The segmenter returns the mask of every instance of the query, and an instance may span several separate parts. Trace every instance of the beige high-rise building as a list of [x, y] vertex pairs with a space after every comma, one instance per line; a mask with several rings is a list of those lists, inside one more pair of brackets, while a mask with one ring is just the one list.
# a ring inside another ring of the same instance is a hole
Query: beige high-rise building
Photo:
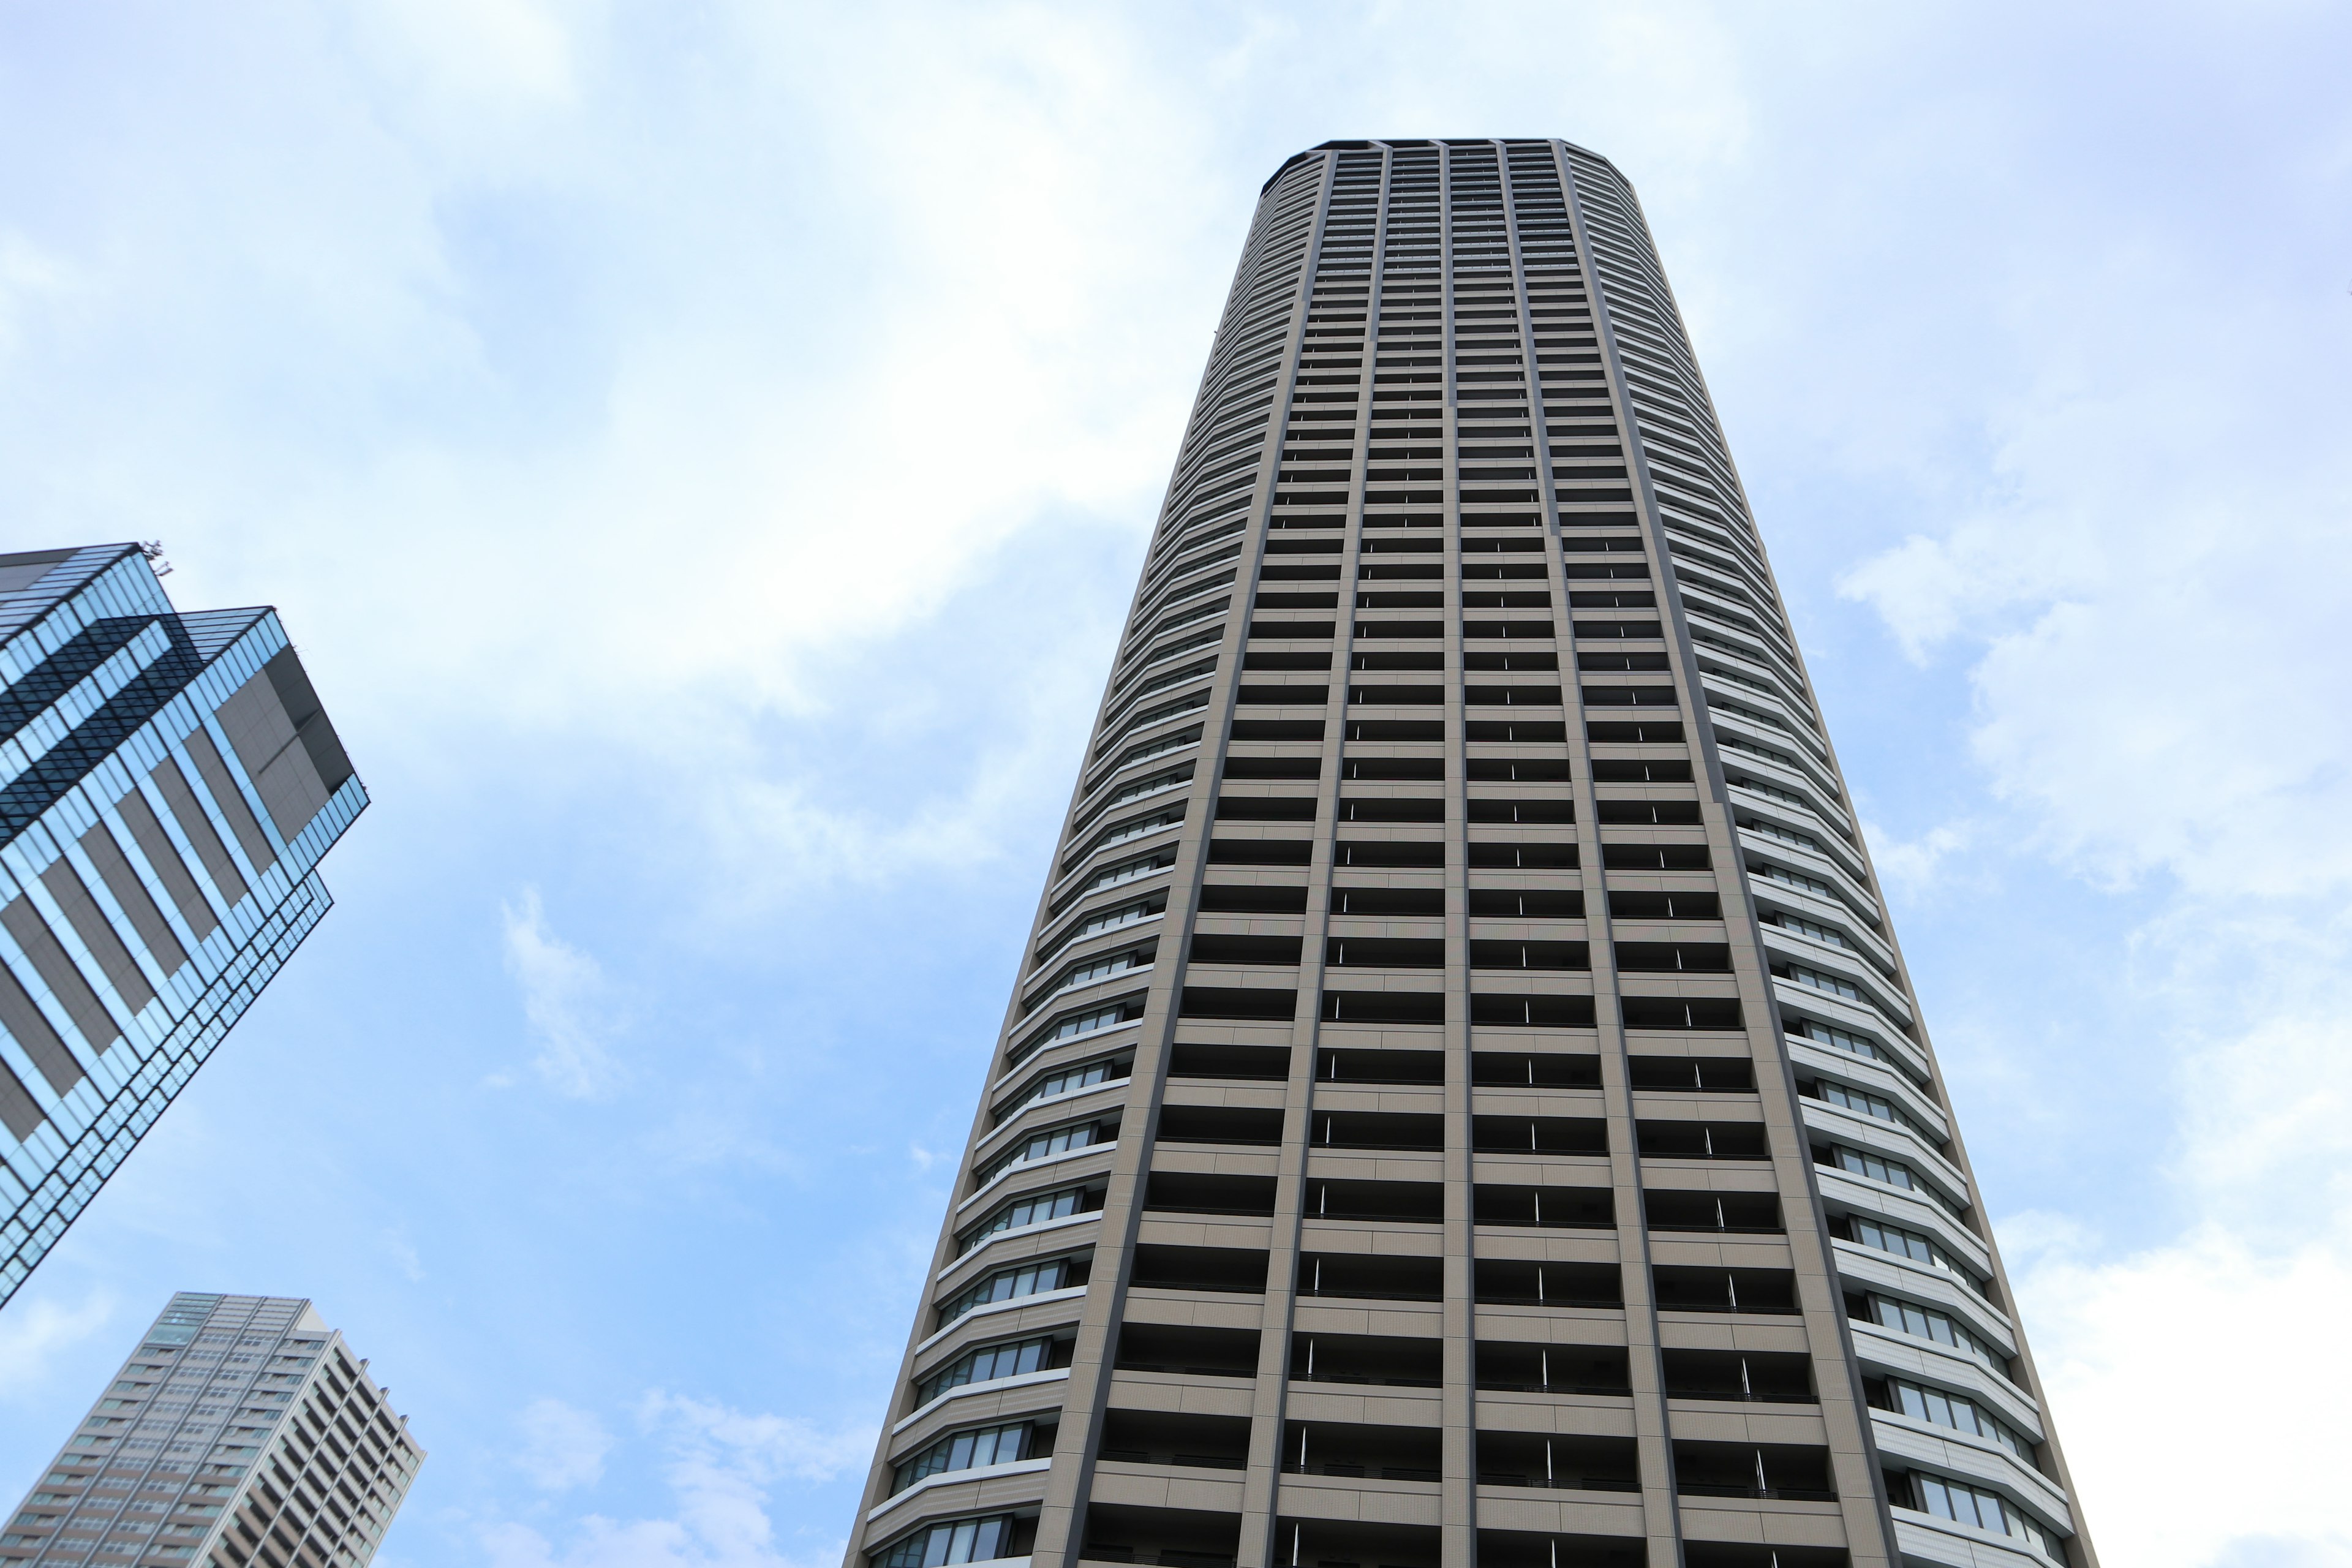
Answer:
[[177, 1293], [0, 1532], [0, 1564], [12, 1568], [362, 1568], [373, 1558], [425, 1457], [389, 1400], [346, 1343], [304, 1300]]
[[1607, 161], [1557, 141], [1334, 142], [1287, 161], [1264, 189], [1055, 854], [857, 1521], [849, 1568], [910, 1568], [1007, 1559], [1253, 1568], [1825, 1568], [1896, 1563], [1983, 1568], [2095, 1563], [1902, 957], [1750, 512], [1633, 192]]

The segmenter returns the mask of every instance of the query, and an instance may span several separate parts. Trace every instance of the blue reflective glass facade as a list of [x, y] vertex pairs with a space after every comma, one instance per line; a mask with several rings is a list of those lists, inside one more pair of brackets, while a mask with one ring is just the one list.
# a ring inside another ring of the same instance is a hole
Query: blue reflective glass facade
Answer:
[[179, 613], [135, 544], [0, 555], [0, 1305], [5, 1302], [331, 904], [317, 864], [366, 804], [366, 795], [272, 608]]

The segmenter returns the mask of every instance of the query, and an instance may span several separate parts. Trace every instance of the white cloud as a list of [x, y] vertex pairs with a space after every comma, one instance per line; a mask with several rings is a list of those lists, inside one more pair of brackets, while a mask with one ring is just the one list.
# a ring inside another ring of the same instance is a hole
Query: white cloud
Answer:
[[61, 262], [21, 234], [0, 234], [0, 355], [15, 348], [25, 320], [69, 293], [74, 281]]
[[532, 1401], [518, 1420], [523, 1435], [523, 1447], [514, 1460], [535, 1485], [548, 1490], [562, 1490], [595, 1482], [603, 1475], [604, 1461], [614, 1442], [602, 1423], [593, 1414], [551, 1396]]
[[507, 969], [520, 988], [526, 1017], [540, 1047], [530, 1065], [542, 1080], [558, 1092], [572, 1098], [598, 1098], [612, 1092], [625, 1079], [625, 1070], [608, 1047], [617, 1023], [609, 983], [595, 960], [555, 936], [546, 924], [540, 894], [536, 889], [525, 889], [520, 902], [502, 910]]
[[404, 1226], [393, 1226], [382, 1232], [382, 1242], [385, 1251], [391, 1256], [407, 1279], [413, 1283], [422, 1282], [425, 1277], [421, 1255]]
[[2061, 1247], [2036, 1256], [2018, 1277], [2021, 1302], [2090, 1525], [2106, 1560], [2144, 1568], [2211, 1568], [2240, 1563], [2352, 1564], [2352, 1531], [2341, 1509], [2347, 1453], [2341, 1413], [2352, 1398], [2352, 1362], [2334, 1342], [2344, 1302], [2352, 1299], [2352, 1234], [2343, 1226], [2282, 1252], [2252, 1248], [2218, 1221], [2201, 1224], [2177, 1241], [2114, 1261], [2093, 1263]]
[[[2170, 1025], [2117, 1067], [2177, 1085], [2172, 1154], [2113, 1217], [2121, 1226], [2179, 1215], [2177, 1231], [2152, 1243], [2119, 1249], [2082, 1216], [2026, 1213], [1996, 1221], [2086, 1519], [2107, 1560], [2156, 1568], [2252, 1568], [2252, 1564], [2352, 1565], [2352, 1535], [2336, 1501], [2352, 1449], [2338, 1413], [2352, 1397], [2352, 1364], [2333, 1331], [2352, 1294], [2352, 942], [2342, 916], [2248, 899], [2221, 902], [2177, 899], [2141, 931], [2132, 960], [2134, 984]], [[2081, 1126], [2051, 1126], [2051, 1137], [2080, 1136]]]
[[116, 1304], [110, 1293], [97, 1289], [71, 1305], [47, 1296], [21, 1295], [0, 1318], [0, 1397], [30, 1387], [53, 1363], [54, 1358], [69, 1347], [89, 1338], [112, 1321]]
[[2040, 535], [2028, 520], [1988, 519], [1963, 523], [1939, 539], [1915, 534], [1899, 546], [1873, 557], [1844, 573], [1836, 584], [1842, 596], [1869, 603], [1882, 616], [1911, 662], [1924, 664], [1934, 648], [2022, 605], [2040, 605], [2083, 584], [2093, 571], [2088, 563], [2054, 561], [2041, 548], [2021, 548], [2021, 540]]
[[[2174, 1127], [2138, 1140], [2151, 1181], [2123, 1221], [2179, 1220], [2173, 1235], [2119, 1251], [2084, 1222], [2020, 1216], [1998, 1227], [2018, 1258], [2020, 1298], [2090, 1524], [2107, 1560], [2163, 1568], [2352, 1563], [2352, 1535], [2337, 1505], [2352, 1447], [2337, 1413], [2352, 1396], [2352, 1363], [2333, 1342], [2352, 1277], [2352, 949], [2340, 908], [2352, 877], [2352, 726], [2343, 697], [2342, 584], [2352, 571], [2352, 458], [2282, 390], [2312, 384], [2307, 337], [2284, 334], [2252, 289], [2222, 274], [2199, 318], [2154, 343], [2138, 323], [2198, 263], [2184, 256], [2168, 265], [2118, 259], [2102, 293], [2074, 300], [2063, 318], [2029, 302], [2021, 330], [2043, 335], [2041, 385], [1999, 419], [1993, 501], [1937, 535], [1916, 535], [1846, 574], [1840, 590], [1874, 605], [1907, 657], [1923, 663], [1957, 647], [1970, 659], [1972, 753], [2002, 807], [1979, 831], [2041, 854], [2095, 885], [2134, 890], [2147, 912], [2132, 943], [2127, 986], [2159, 1022], [2153, 1038], [2103, 1040], [2095, 1022], [2075, 1031], [2082, 1050], [2116, 1052], [2117, 1070], [2173, 1084]], [[1892, 880], [1922, 868], [1916, 845], [1880, 853]], [[2230, 408], [2208, 395], [2221, 384], [2273, 389]]]
[[[1157, 495], [1255, 183], [1286, 153], [1331, 134], [1557, 130], [1616, 158], [1638, 182], [1716, 386], [1780, 440], [1733, 431], [1750, 477], [1840, 478], [1896, 492], [1856, 531], [1843, 583], [1916, 662], [1969, 660], [1982, 799], [1880, 858], [1897, 888], [1948, 888], [1971, 849], [2020, 843], [2092, 879], [2152, 890], [2160, 907], [2134, 963], [2182, 1021], [2170, 1035], [2098, 1046], [2179, 1088], [2179, 1115], [2112, 1184], [2136, 1204], [2170, 1174], [2191, 1226], [2118, 1259], [2088, 1226], [2042, 1226], [2027, 1321], [2067, 1382], [2057, 1395], [2103, 1535], [2210, 1563], [2305, 1561], [2337, 1538], [2294, 1506], [2237, 1535], [2235, 1494], [2130, 1489], [2208, 1438], [2294, 1418], [2269, 1387], [2197, 1385], [2195, 1331], [2243, 1308], [2307, 1346], [2329, 1342], [2303, 1285], [2342, 1298], [2343, 1050], [2318, 974], [2339, 968], [2352, 754], [2334, 631], [2348, 567], [2340, 276], [2341, 107], [2275, 13], [2201, 29], [2168, 12], [2138, 28], [1954, 25], [1929, 13], [1495, 5], [1479, 29], [1433, 7], [1360, 6], [1338, 25], [1288, 12], [978, 5], [914, 9], [428, 0], [310, 8], [228, 0], [225, 9], [91, 16], [98, 76], [34, 36], [0, 132], [51, 154], [12, 174], [0, 268], [0, 506], [37, 540], [168, 535], [184, 603], [279, 602], [369, 776], [543, 782], [591, 750], [726, 852], [672, 858], [772, 885], [985, 863], [1017, 802], [1058, 795], [1100, 661], [1077, 637], [1024, 664], [979, 637], [946, 655], [1035, 686], [990, 744], [940, 744], [929, 671], [891, 685], [852, 659], [950, 605], [1008, 541], [1139, 529]], [[838, 1555], [780, 1542], [773, 1491], [824, 1471], [835, 1448], [814, 1429], [656, 1400], [645, 1416], [678, 1499], [669, 1518], [494, 1535], [504, 1563], [753, 1565]], [[562, 1094], [614, 1094], [621, 1083], [611, 982], [525, 895], [505, 922], [541, 1078]], [[909, 810], [871, 799], [872, 756], [790, 756], [774, 723], [868, 710], [886, 687], [933, 787]], [[720, 1115], [674, 1121], [662, 1148], [717, 1150], [738, 1135]], [[2130, 1402], [2151, 1387], [2204, 1399], [2194, 1432]], [[1020, 601], [1041, 622], [1091, 614], [1091, 588]], [[0, 1346], [45, 1342], [22, 1301], [0, 1325]], [[2308, 1424], [2285, 1428], [2351, 1469], [2343, 1440]], [[1778, 545], [1835, 519], [1767, 515]]]
[[1973, 823], [1943, 823], [1912, 839], [1901, 839], [1878, 825], [1865, 820], [1862, 825], [1874, 866], [1883, 882], [1905, 894], [1918, 895], [1947, 879], [1946, 861], [1971, 847], [1978, 835]]
[[[2121, 240], [2115, 258], [2089, 262], [2102, 287], [2062, 301], [2028, 297], [2016, 303], [2019, 359], [2042, 379], [1985, 418], [1991, 499], [1937, 535], [1916, 534], [1845, 573], [1840, 591], [1871, 604], [1911, 658], [1958, 642], [1972, 658], [1973, 748], [1993, 787], [2052, 853], [2103, 881], [2172, 876], [2200, 897], [2305, 895], [2352, 882], [2352, 707], [2342, 700], [2341, 584], [2352, 572], [2352, 458], [2315, 399], [2341, 376], [2314, 351], [2340, 300], [2296, 300], [2288, 310], [2252, 274], [2210, 276], [2210, 257], [2152, 261]], [[2206, 307], [2152, 339], [2145, 321], [2191, 286], [2207, 289]], [[2219, 384], [2266, 390], [2234, 403], [2210, 395]]]
[[450, 104], [537, 108], [568, 103], [577, 91], [573, 40], [556, 7], [528, 0], [379, 0], [352, 9], [352, 17], [383, 65], [400, 73], [402, 87], [409, 93]]
[[635, 1411], [640, 1426], [667, 1453], [663, 1469], [676, 1509], [669, 1518], [620, 1521], [594, 1513], [579, 1519], [561, 1546], [535, 1529], [508, 1521], [484, 1532], [483, 1541], [494, 1568], [809, 1568], [839, 1559], [840, 1535], [811, 1536], [794, 1527], [789, 1533], [805, 1544], [788, 1552], [778, 1542], [771, 1494], [782, 1485], [827, 1481], [868, 1457], [875, 1436], [869, 1427], [824, 1432], [796, 1417], [740, 1413], [727, 1406], [657, 1392], [646, 1394]]

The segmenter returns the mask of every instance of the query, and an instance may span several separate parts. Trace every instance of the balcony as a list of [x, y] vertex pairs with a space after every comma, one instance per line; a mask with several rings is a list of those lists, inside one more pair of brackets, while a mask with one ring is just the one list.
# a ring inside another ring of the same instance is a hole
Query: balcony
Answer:
[[1289, 1374], [1293, 1381], [1383, 1386], [1433, 1388], [1442, 1385], [1443, 1342], [1433, 1339], [1316, 1332], [1293, 1334]]
[[1118, 1336], [1114, 1370], [1166, 1374], [1254, 1378], [1257, 1372], [1260, 1335], [1255, 1331], [1131, 1322], [1122, 1326]]
[[1482, 1431], [1476, 1436], [1476, 1473], [1478, 1485], [1584, 1491], [1635, 1492], [1640, 1489], [1636, 1447], [1633, 1438]]
[[1831, 1482], [1828, 1449], [1801, 1445], [1675, 1441], [1673, 1445], [1675, 1489], [1679, 1496], [1832, 1503], [1837, 1495]]
[[1601, 1230], [1614, 1229], [1613, 1191], [1604, 1188], [1513, 1185], [1481, 1183], [1474, 1187], [1474, 1220], [1482, 1226]]
[[1570, 1308], [1618, 1308], [1623, 1303], [1621, 1271], [1614, 1264], [1534, 1262], [1514, 1259], [1480, 1258], [1474, 1262], [1475, 1300], [1482, 1305], [1529, 1305]]
[[1155, 1565], [1159, 1568], [1234, 1568], [1241, 1522], [1238, 1515], [1200, 1510], [1125, 1506], [1097, 1502], [1087, 1506], [1084, 1541], [1077, 1554], [1081, 1560], [1107, 1563]]
[[1627, 1352], [1622, 1348], [1481, 1340], [1475, 1346], [1475, 1384], [1480, 1390], [1604, 1396], [1630, 1396]]
[[1285, 1474], [1326, 1476], [1388, 1481], [1437, 1483], [1442, 1478], [1441, 1439], [1438, 1429], [1321, 1422], [1293, 1421], [1286, 1424], [1281, 1466]]
[[1239, 1471], [1246, 1467], [1251, 1423], [1247, 1418], [1112, 1408], [1105, 1412], [1097, 1456], [1100, 1460], [1129, 1464]]
[[1781, 1404], [1816, 1404], [1809, 1357], [1798, 1352], [1712, 1351], [1668, 1348], [1662, 1352], [1665, 1390], [1668, 1398], [1723, 1402]]
[[1715, 1268], [1659, 1265], [1652, 1268], [1657, 1310], [1661, 1311], [1789, 1315], [1799, 1313], [1793, 1272], [1785, 1269]]
[[1439, 1258], [1334, 1253], [1305, 1253], [1299, 1258], [1297, 1292], [1302, 1297], [1435, 1302], [1443, 1297], [1443, 1262]]
[[1645, 1190], [1643, 1195], [1646, 1224], [1653, 1232], [1738, 1234], [1785, 1234], [1779, 1198], [1773, 1194], [1693, 1191]]

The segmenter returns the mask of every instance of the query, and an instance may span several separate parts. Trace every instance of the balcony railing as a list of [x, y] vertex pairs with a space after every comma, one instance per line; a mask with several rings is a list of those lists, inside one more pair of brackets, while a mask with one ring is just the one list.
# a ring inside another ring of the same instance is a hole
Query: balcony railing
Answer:
[[1287, 1462], [1282, 1467], [1284, 1473], [1388, 1480], [1437, 1483], [1443, 1479], [1439, 1469], [1405, 1466], [1349, 1463], [1342, 1461], [1316, 1460], [1304, 1464]]
[[1641, 1488], [1636, 1479], [1562, 1475], [1549, 1477], [1481, 1468], [1477, 1476], [1478, 1484], [1553, 1489], [1619, 1492], [1637, 1492]]
[[1146, 1451], [1104, 1447], [1097, 1452], [1101, 1459], [1148, 1465], [1170, 1465], [1185, 1467], [1237, 1470], [1246, 1468], [1245, 1457], [1210, 1456], [1177, 1454], [1156, 1458]]

